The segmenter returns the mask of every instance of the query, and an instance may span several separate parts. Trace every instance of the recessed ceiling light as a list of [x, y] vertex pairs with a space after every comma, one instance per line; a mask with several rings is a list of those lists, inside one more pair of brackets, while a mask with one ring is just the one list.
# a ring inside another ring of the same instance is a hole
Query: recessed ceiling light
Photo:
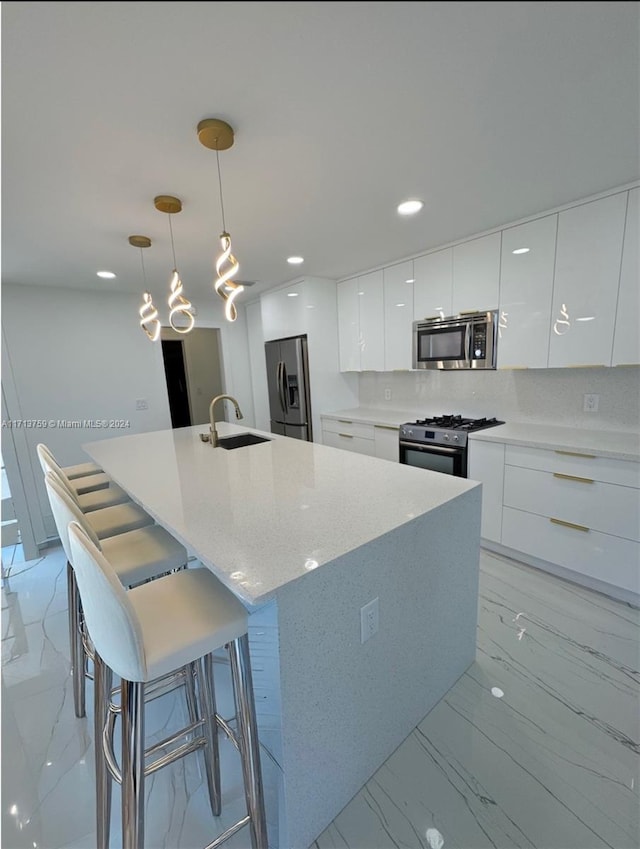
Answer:
[[415, 278], [409, 278], [405, 280], [405, 283], [410, 284], [415, 282]]
[[521, 254], [523, 254], [528, 252], [531, 250], [527, 247], [522, 247], [524, 248], [519, 248], [512, 251], [512, 253], [516, 255]]
[[299, 293], [295, 292], [290, 292], [286, 294], [289, 296], [287, 297], [298, 297]]
[[104, 279], [112, 279], [116, 277], [116, 274], [110, 271], [106, 270], [102, 270], [97, 272], [97, 276]]
[[413, 199], [412, 200], [408, 200], [399, 204], [397, 208], [398, 213], [402, 215], [412, 215], [418, 212], [423, 208], [424, 204], [422, 201]]
[[295, 265], [300, 264], [304, 262], [304, 258], [300, 256], [292, 256], [287, 258], [287, 263]]

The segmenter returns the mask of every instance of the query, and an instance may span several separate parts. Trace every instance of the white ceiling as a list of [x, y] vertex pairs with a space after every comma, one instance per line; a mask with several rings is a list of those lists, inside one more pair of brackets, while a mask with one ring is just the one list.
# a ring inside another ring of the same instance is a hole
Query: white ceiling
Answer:
[[[152, 206], [157, 193], [181, 197], [184, 211], [172, 218], [178, 266], [187, 295], [210, 291], [221, 223], [215, 153], [198, 144], [196, 126], [203, 117], [222, 117], [235, 127], [235, 146], [220, 154], [226, 218], [243, 279], [259, 281], [247, 296], [305, 275], [341, 278], [635, 180], [639, 174], [639, 5], [632, 2], [2, 2], [2, 269], [4, 282], [140, 292], [142, 286], [139, 251], [128, 245], [128, 234], [145, 234], [154, 241], [144, 258], [152, 293], [165, 291], [172, 265], [168, 218]], [[394, 208], [406, 197], [422, 197], [426, 208], [412, 219], [400, 219]], [[116, 271], [116, 281], [100, 281], [94, 274], [101, 267]], [[304, 266], [290, 267], [285, 258], [294, 253], [305, 256]]]

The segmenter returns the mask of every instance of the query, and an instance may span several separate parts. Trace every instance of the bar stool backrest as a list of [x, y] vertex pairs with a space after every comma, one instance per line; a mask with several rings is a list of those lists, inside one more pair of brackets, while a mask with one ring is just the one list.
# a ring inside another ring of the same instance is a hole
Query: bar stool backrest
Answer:
[[68, 561], [73, 564], [71, 553], [68, 529], [70, 521], [76, 521], [83, 529], [96, 546], [100, 549], [100, 543], [93, 529], [76, 503], [70, 496], [54, 472], [48, 471], [45, 476], [45, 484], [56, 527]]
[[44, 474], [48, 471], [48, 467], [51, 462], [55, 463], [56, 461], [48, 447], [42, 443], [39, 443], [36, 447], [38, 458]]
[[75, 502], [78, 503], [76, 491], [70, 482], [67, 476], [63, 470], [57, 463], [46, 447], [41, 444], [38, 447], [38, 456], [45, 475], [49, 472], [53, 472], [58, 478], [68, 493]]
[[115, 674], [129, 681], [140, 682], [146, 679], [146, 666], [141, 629], [134, 608], [127, 596], [127, 592], [110, 564], [76, 521], [69, 524], [69, 535], [73, 566], [88, 632], [96, 650], [102, 659]]

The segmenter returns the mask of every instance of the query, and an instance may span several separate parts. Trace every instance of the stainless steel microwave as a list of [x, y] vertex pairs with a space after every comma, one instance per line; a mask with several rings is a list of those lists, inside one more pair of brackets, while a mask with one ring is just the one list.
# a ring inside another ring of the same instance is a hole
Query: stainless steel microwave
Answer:
[[496, 369], [497, 310], [484, 312], [479, 312], [448, 317], [419, 320], [413, 323], [413, 369]]

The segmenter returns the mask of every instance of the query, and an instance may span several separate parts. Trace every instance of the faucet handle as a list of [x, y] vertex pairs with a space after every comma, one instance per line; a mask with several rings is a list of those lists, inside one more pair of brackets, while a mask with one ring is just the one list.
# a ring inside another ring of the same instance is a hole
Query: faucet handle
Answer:
[[243, 419], [243, 415], [239, 407], [239, 406], [236, 405], [235, 411], [236, 417], [238, 420]]

